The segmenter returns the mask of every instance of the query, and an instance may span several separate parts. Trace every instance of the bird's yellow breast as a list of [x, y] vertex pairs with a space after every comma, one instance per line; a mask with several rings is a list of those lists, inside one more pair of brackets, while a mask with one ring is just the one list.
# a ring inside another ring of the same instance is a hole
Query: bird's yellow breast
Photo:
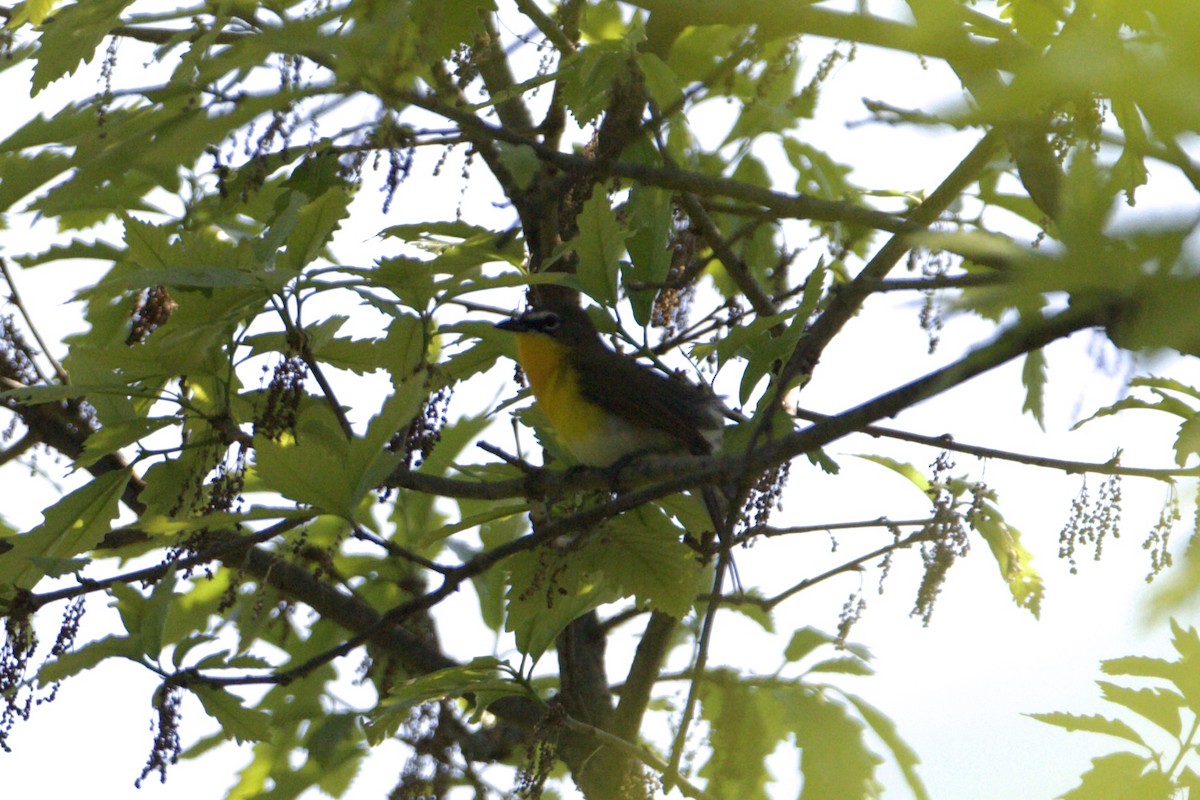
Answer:
[[603, 435], [606, 414], [602, 409], [584, 400], [580, 392], [577, 377], [568, 360], [568, 347], [546, 336], [534, 333], [518, 333], [516, 337], [518, 357], [540, 409], [548, 419], [558, 437], [570, 451], [586, 463], [595, 463], [585, 455], [593, 439]]

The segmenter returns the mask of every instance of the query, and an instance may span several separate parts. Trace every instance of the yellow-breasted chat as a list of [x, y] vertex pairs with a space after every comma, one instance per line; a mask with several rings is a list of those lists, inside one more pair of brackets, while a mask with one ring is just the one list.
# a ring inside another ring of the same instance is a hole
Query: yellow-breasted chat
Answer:
[[662, 374], [608, 348], [585, 312], [577, 306], [563, 304], [552, 307], [529, 309], [517, 317], [498, 323], [496, 327], [515, 333], [518, 359], [541, 411], [545, 414], [559, 440], [581, 463], [591, 466], [609, 466], [623, 459], [643, 453], [685, 452], [698, 455], [710, 454], [720, 443], [722, 428], [722, 407], [712, 391]]
[[[577, 306], [565, 304], [531, 309], [496, 326], [515, 333], [518, 359], [538, 403], [563, 445], [584, 465], [608, 466], [641, 453], [676, 451], [701, 455], [710, 453], [721, 443], [723, 406], [711, 391], [666, 376], [608, 348], [585, 312]], [[720, 597], [724, 576], [729, 573], [739, 594], [742, 586], [732, 559], [729, 502], [720, 489], [706, 485], [699, 490], [723, 549], [715, 568], [712, 597]], [[697, 676], [703, 675], [718, 602], [708, 602], [693, 668]], [[684, 720], [672, 751], [671, 773], [678, 769], [701, 678], [693, 682], [685, 705]]]

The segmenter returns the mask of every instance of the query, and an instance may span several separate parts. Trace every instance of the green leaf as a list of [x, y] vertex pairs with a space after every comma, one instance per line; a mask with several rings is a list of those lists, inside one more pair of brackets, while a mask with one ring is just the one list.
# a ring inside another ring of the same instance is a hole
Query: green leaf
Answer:
[[299, 209], [294, 226], [287, 236], [287, 247], [278, 260], [279, 268], [288, 273], [296, 273], [319, 256], [335, 232], [339, 229], [341, 221], [348, 214], [348, 205], [352, 194], [343, 186], [334, 186], [306, 203]]
[[847, 181], [853, 167], [835, 162], [827, 153], [807, 143], [790, 136], [784, 136], [782, 142], [788, 160], [798, 173], [794, 191], [835, 200], [845, 200], [857, 194], [858, 190]]
[[379, 485], [404, 457], [384, 448], [388, 440], [411, 421], [426, 394], [422, 381], [414, 379], [401, 384], [372, 420], [365, 435], [348, 440], [332, 411], [325, 404], [315, 403], [305, 408], [297, 420], [295, 441], [276, 442], [261, 436], [255, 437], [255, 472], [264, 485], [289, 498], [350, 520], [355, 518], [361, 500]]
[[[73, 238], [69, 243], [53, 245], [38, 253], [14, 258], [24, 269], [64, 260], [85, 259], [94, 259], [98, 261], [117, 261], [122, 251], [116, 247], [106, 242], [86, 242]], [[4, 162], [0, 160], [0, 169], [5, 169]], [[0, 195], [5, 187], [0, 185]]]
[[491, 505], [486, 509], [471, 515], [464, 516], [458, 521], [444, 525], [434, 530], [415, 536], [410, 536], [410, 542], [420, 548], [426, 547], [431, 543], [443, 539], [461, 531], [466, 530], [488, 523], [517, 519], [529, 509], [527, 503], [522, 502], [505, 505]]
[[177, 583], [175, 566], [173, 564], [155, 584], [142, 612], [141, 626], [138, 635], [144, 652], [153, 658], [157, 658], [163, 649], [168, 614], [171, 609], [171, 604], [175, 597], [175, 587]]
[[740, 114], [722, 143], [722, 147], [738, 141], [751, 141], [768, 133], [782, 133], [795, 127], [799, 122], [799, 110], [794, 104], [794, 97], [791, 93], [800, 60], [795, 58], [780, 74], [776, 86], [788, 86], [788, 97], [757, 97], [751, 102], [744, 103]]
[[56, 578], [68, 574], [77, 573], [93, 562], [91, 558], [52, 558], [40, 556], [30, 556], [31, 560], [47, 577]]
[[729, 25], [708, 25], [698, 24], [686, 27], [673, 41], [667, 63], [685, 84], [698, 81], [708, 82], [724, 64], [730, 53], [738, 44], [743, 32], [741, 28]]
[[1140, 656], [1127, 656], [1119, 658], [1106, 660], [1101, 662], [1101, 671], [1106, 674], [1161, 678], [1171, 680], [1177, 669], [1177, 664], [1162, 659]]
[[1189, 792], [1188, 797], [1200, 797], [1200, 776], [1188, 766], [1184, 766], [1177, 776], [1176, 781], [1177, 785]]
[[978, 502], [968, 517], [969, 523], [986, 541], [1004, 580], [1017, 606], [1029, 610], [1035, 618], [1039, 616], [1041, 604], [1044, 597], [1044, 584], [1040, 575], [1032, 565], [1033, 556], [1022, 544], [1020, 531], [1006, 523], [999, 511], [994, 505], [986, 501]]
[[583, 208], [577, 218], [578, 232], [570, 244], [578, 257], [577, 276], [584, 291], [601, 304], [609, 306], [615, 304], [618, 298], [617, 274], [621, 258], [629, 232], [621, 228], [604, 192], [598, 190], [584, 203]]
[[806, 626], [793, 632], [792, 636], [784, 651], [784, 658], [791, 663], [799, 661], [822, 645], [833, 644], [837, 641], [837, 637], [810, 626]]
[[386, 699], [370, 712], [365, 726], [368, 743], [376, 745], [395, 735], [400, 726], [408, 720], [412, 709], [432, 700], [473, 696], [474, 708], [473, 721], [477, 721], [490, 704], [503, 697], [517, 695], [526, 696], [530, 694], [527, 688], [513, 679], [515, 673], [505, 663], [493, 657], [479, 657], [464, 665], [444, 669], [397, 684], [390, 690]]
[[172, 652], [172, 663], [178, 669], [185, 663], [187, 655], [196, 647], [208, 644], [216, 640], [216, 636], [212, 634], [202, 633], [195, 633], [185, 637], [175, 646]]
[[170, 425], [178, 424], [180, 420], [173, 416], [149, 418], [136, 418], [107, 425], [91, 434], [85, 441], [83, 453], [74, 461], [78, 468], [85, 468], [95, 463], [103, 457], [143, 439], [154, 432]]
[[676, 106], [683, 98], [682, 84], [669, 65], [655, 54], [639, 50], [636, 55], [637, 60], [645, 81], [646, 87], [651, 97], [657, 104], [660, 110], [665, 111]]
[[356, 500], [344, 470], [349, 456], [349, 443], [332, 412], [320, 403], [303, 410], [297, 422], [295, 440], [287, 443], [276, 442], [261, 436], [255, 436], [254, 472], [264, 487], [277, 492], [288, 498], [346, 518], [352, 518]]
[[801, 752], [801, 771], [803, 778], [801, 800], [840, 800], [844, 798], [872, 797], [879, 793], [880, 787], [874, 776], [876, 767], [882, 760], [865, 745], [863, 724], [848, 713], [846, 706], [817, 691], [786, 695], [786, 714]]
[[90, 669], [111, 657], [121, 657], [136, 659], [143, 651], [130, 637], [111, 635], [96, 641], [90, 642], [79, 649], [64, 653], [45, 663], [37, 673], [38, 685], [45, 687]]
[[[661, 284], [667, 277], [670, 269], [672, 253], [667, 246], [673, 215], [670, 193], [662, 189], [639, 185], [631, 187], [628, 205], [628, 216], [634, 230], [627, 243], [631, 263], [625, 269], [626, 287], [631, 283], [653, 285]], [[635, 319], [643, 327], [649, 323], [651, 310], [659, 291], [655, 288], [641, 289], [628, 288]]]
[[528, 187], [540, 169], [541, 163], [536, 151], [527, 145], [521, 144], [515, 145], [504, 142], [496, 142], [495, 146], [500, 157], [501, 162], [511, 175], [517, 188], [524, 189]]
[[916, 769], [920, 762], [916, 753], [899, 735], [894, 722], [879, 710], [861, 698], [851, 694], [842, 694], [853, 705], [861, 717], [886, 746], [903, 775], [908, 786], [917, 800], [929, 800], [929, 794]]
[[433, 449], [420, 465], [419, 471], [426, 474], [443, 475], [450, 470], [455, 461], [467, 447], [476, 441], [480, 435], [493, 421], [491, 411], [471, 416], [462, 416], [450, 422], [444, 427]]
[[323, 768], [327, 769], [336, 766], [338, 750], [345, 745], [358, 743], [362, 737], [359, 727], [360, 716], [356, 713], [332, 713], [316, 724], [305, 741], [305, 746], [310, 757]]
[[1194, 627], [1184, 628], [1172, 617], [1170, 623], [1173, 636], [1172, 643], [1180, 655], [1180, 659], [1170, 666], [1169, 680], [1173, 683], [1185, 700], [1189, 709], [1194, 714], [1200, 714], [1200, 637]]
[[389, 324], [379, 356], [392, 374], [394, 384], [416, 379], [419, 368], [426, 363], [426, 355], [428, 344], [428, 334], [425, 321], [411, 314], [400, 314]]
[[832, 673], [868, 676], [874, 674], [874, 670], [860, 659], [852, 657], [843, 657], [820, 661], [814, 664], [808, 669], [808, 673]]
[[1195, 627], [1185, 628], [1173, 618], [1169, 621], [1172, 632], [1172, 644], [1181, 657], [1181, 661], [1194, 663], [1200, 660], [1200, 635]]
[[271, 716], [263, 711], [246, 707], [241, 699], [222, 688], [200, 685], [187, 687], [198, 697], [207, 713], [219, 723], [225, 736], [234, 738], [239, 743], [250, 741], [267, 741], [272, 738]]
[[277, 290], [288, 277], [279, 273], [253, 272], [231, 269], [229, 265], [199, 266], [191, 265], [141, 269], [125, 272], [114, 278], [103, 282], [102, 286], [115, 289], [140, 289], [158, 286], [189, 290], [200, 290], [237, 287], [260, 287], [267, 292]]
[[365, 497], [380, 486], [386, 477], [404, 461], [404, 454], [387, 450], [387, 444], [397, 432], [407, 428], [419, 411], [428, 394], [422, 374], [418, 373], [407, 380], [393, 384], [395, 390], [385, 401], [378, 414], [372, 418], [364, 435], [356, 438], [350, 443], [346, 465], [346, 475], [355, 507]]
[[48, 18], [54, 7], [60, 4], [61, 0], [24, 0], [14, 6], [8, 21], [8, 28], [13, 29], [27, 24], [40, 25]]
[[558, 634], [573, 620], [581, 614], [604, 603], [618, 599], [619, 592], [602, 582], [602, 575], [592, 569], [578, 554], [544, 546], [533, 550], [521, 552], [505, 561], [509, 575], [505, 629], [515, 634], [517, 649], [535, 663], [554, 642]]
[[[410, 314], [398, 314], [389, 325], [385, 337], [381, 339], [317, 338], [312, 335], [312, 329], [306, 329], [313, 355], [321, 362], [362, 375], [366, 373], [384, 369], [389, 370], [397, 381], [411, 377], [424, 362], [427, 343], [424, 322]], [[286, 346], [286, 337], [282, 334], [269, 334], [253, 337], [253, 344], [259, 347], [266, 345], [277, 347]]]
[[776, 693], [741, 683], [722, 673], [710, 673], [702, 688], [700, 713], [710, 726], [709, 742], [711, 754], [699, 771], [700, 776], [708, 781], [706, 788], [713, 796], [749, 800], [768, 800], [766, 785], [769, 777], [764, 761], [787, 735]]
[[[432, 260], [418, 262], [431, 274], [447, 274], [461, 280], [478, 277], [478, 268], [485, 264], [504, 263], [517, 268], [523, 264], [522, 240], [508, 232], [497, 232], [489, 229], [460, 222], [433, 222], [418, 224], [392, 226], [381, 231], [381, 236], [400, 239], [434, 256]], [[410, 259], [397, 258], [380, 261], [383, 272], [377, 280], [385, 286], [397, 281], [404, 287], [413, 279], [407, 273], [415, 267]]]
[[1043, 350], [1039, 349], [1026, 354], [1022, 371], [1022, 382], [1026, 389], [1026, 397], [1021, 411], [1030, 413], [1043, 431], [1045, 430], [1044, 409], [1044, 394], [1046, 382], [1046, 360]]
[[[777, 359], [784, 358], [794, 349], [796, 343], [803, 334], [806, 320], [798, 316], [798, 308], [780, 314], [756, 317], [752, 323], [735, 329], [715, 346], [719, 364], [724, 364], [735, 358], [745, 360], [745, 367], [739, 387], [739, 402], [746, 403], [757, 386], [768, 374]], [[708, 347], [697, 347], [693, 352], [693, 357], [703, 357], [708, 351]], [[775, 329], [786, 323], [787, 327], [780, 333]]]
[[1182, 733], [1182, 722], [1180, 712], [1186, 706], [1184, 698], [1177, 693], [1168, 690], [1148, 688], [1140, 689], [1132, 689], [1105, 681], [1097, 681], [1105, 700], [1125, 707], [1145, 718], [1178, 739]]
[[918, 468], [907, 462], [901, 462], [889, 457], [870, 454], [852, 454], [857, 457], [883, 466], [904, 477], [916, 486], [927, 497], [931, 487], [929, 480]]
[[560, 70], [559, 84], [564, 102], [580, 126], [585, 126], [599, 115], [609, 102], [609, 94], [615, 80], [627, 73], [628, 47], [625, 42], [617, 40], [589, 44], [565, 61]]
[[1099, 418], [1113, 415], [1120, 412], [1132, 409], [1152, 410], [1166, 412], [1185, 419], [1190, 419], [1194, 413], [1194, 409], [1179, 399], [1160, 394], [1158, 402], [1153, 402], [1137, 397], [1127, 397], [1111, 405], [1098, 410], [1093, 415], [1074, 424], [1071, 430], [1077, 430], [1086, 423]]
[[434, 296], [434, 275], [429, 262], [409, 257], [394, 257], [378, 260], [376, 269], [370, 271], [370, 280], [372, 284], [388, 289], [395, 293], [401, 304], [418, 311], [427, 309]]
[[27, 533], [6, 539], [13, 546], [0, 560], [0, 587], [9, 586], [31, 590], [45, 574], [33, 561], [33, 557], [70, 558], [94, 549], [111, 529], [111, 521], [117, 517], [119, 501], [131, 474], [128, 469], [105, 473], [64, 497], [45, 511], [43, 523]]
[[1098, 715], [1077, 715], [1064, 712], [1049, 712], [1047, 713], [1033, 713], [1025, 715], [1041, 722], [1063, 728], [1068, 731], [1097, 733], [1117, 737], [1145, 747], [1145, 742], [1137, 732], [1123, 721]]
[[1174, 447], [1176, 465], [1181, 468], [1185, 466], [1190, 456], [1194, 454], [1200, 454], [1200, 414], [1187, 419], [1180, 425]]
[[1148, 759], [1126, 752], [1118, 752], [1092, 760], [1092, 768], [1083, 774], [1079, 785], [1061, 796], [1061, 800], [1173, 800], [1177, 795], [1169, 777], [1158, 771]]
[[692, 549], [681, 541], [681, 533], [662, 510], [652, 505], [643, 505], [613, 520], [590, 538], [579, 558], [603, 576], [605, 583], [616, 587], [622, 596], [634, 596], [637, 601], [681, 620], [690, 610], [703, 586], [704, 572]]
[[[500, 569], [489, 569], [472, 579], [479, 601], [482, 620], [489, 629], [499, 631], [503, 629], [505, 617], [505, 593], [508, 588], [505, 571]], [[489, 550], [515, 540], [529, 530], [529, 515], [523, 514], [485, 522], [480, 526], [479, 535], [483, 548]], [[464, 561], [477, 554], [460, 543], [452, 541], [447, 545]], [[471, 501], [463, 499], [458, 502], [464, 515], [469, 515], [470, 511], [485, 505], [488, 501]]]
[[[4, 181], [0, 183], [0, 213], [8, 211], [11, 207], [36, 189], [70, 168], [70, 159], [61, 153], [44, 150], [30, 155], [15, 153], [7, 153], [0, 155], [0, 174], [4, 174]], [[23, 265], [27, 259], [19, 259]]]
[[1001, 3], [1001, 19], [1012, 19], [1012, 27], [1021, 37], [1040, 50], [1049, 44], [1053, 36], [1059, 29], [1066, 7], [1058, 0], [1007, 0]]
[[[51, 24], [42, 27], [39, 46], [35, 54], [36, 63], [31, 84], [32, 92], [34, 96], [51, 83], [64, 75], [73, 74], [80, 65], [94, 56], [97, 48], [118, 24], [122, 12], [133, 0], [90, 0], [65, 7], [55, 13]], [[39, 15], [31, 15], [31, 20], [40, 25]]]

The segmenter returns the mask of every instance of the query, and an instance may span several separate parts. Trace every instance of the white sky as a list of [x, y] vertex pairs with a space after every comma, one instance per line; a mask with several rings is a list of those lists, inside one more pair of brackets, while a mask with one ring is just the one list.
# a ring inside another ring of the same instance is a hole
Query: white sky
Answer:
[[[1081, 560], [1079, 575], [1071, 576], [1057, 556], [1057, 537], [1080, 485], [1078, 477], [956, 456], [960, 469], [996, 488], [1007, 520], [1021, 530], [1048, 587], [1040, 622], [1013, 605], [982, 540], [974, 537], [972, 554], [952, 571], [928, 629], [908, 615], [920, 575], [916, 554], [899, 557], [882, 598], [875, 593], [876, 572], [862, 576], [869, 608], [850, 638], [871, 646], [878, 675], [842, 682], [888, 714], [923, 760], [922, 774], [933, 797], [996, 800], [1055, 796], [1072, 787], [1090, 759], [1117, 748], [1099, 737], [1066, 733], [1021, 716], [1021, 712], [1113, 713], [1098, 702], [1099, 660], [1129, 654], [1171, 655], [1165, 622], [1143, 626], [1147, 557], [1140, 546], [1166, 495], [1162, 485], [1126, 479], [1122, 539], [1107, 544], [1104, 561]], [[131, 787], [149, 750], [153, 676], [132, 664], [110, 664], [66, 683], [56, 703], [36, 710], [12, 735], [13, 754], [0, 754], [0, 770], [11, 797], [96, 795], [184, 800], [221, 797], [249, 752], [229, 745], [201, 760], [174, 766], [164, 787], [151, 778], [139, 793]], [[1046, 434], [1017, 412], [1023, 400], [1017, 363], [996, 371], [887, 423], [927, 435], [952, 431], [962, 441], [1033, 453], [1102, 461], [1124, 447], [1129, 465], [1167, 466], [1171, 455], [1145, 446], [1170, 441], [1171, 428], [1146, 412], [1122, 421], [1102, 420], [1070, 435], [1070, 424], [1118, 397], [1122, 377], [1099, 370], [1090, 333], [1051, 347]], [[951, 319], [937, 354], [927, 358], [915, 306], [874, 301], [831, 346], [802, 404], [832, 413], [938, 367], [987, 334], [987, 327], [972, 318]], [[925, 468], [937, 453], [858, 437], [829, 448], [845, 472], [835, 481], [800, 461], [795, 464], [778, 524], [923, 515], [928, 503], [899, 476], [847, 454], [885, 452]], [[853, 177], [866, 187], [928, 190], [973, 144], [974, 134], [808, 124], [800, 130], [808, 141], [864, 168]], [[493, 198], [459, 194], [457, 154], [434, 180], [427, 160], [419, 163], [387, 221], [379, 216], [380, 194], [363, 189], [335, 248], [343, 262], [365, 264], [379, 255], [378, 228], [401, 221], [407, 198], [420, 198], [414, 218], [451, 217], [461, 201], [469, 220]], [[926, 70], [907, 58], [882, 65], [862, 49], [856, 61], [839, 69], [824, 94], [821, 112], [833, 119], [864, 119], [859, 99], [866, 96], [924, 108], [956, 87], [936, 61]], [[764, 542], [737, 557], [745, 582], [781, 588], [831, 562], [828, 536], [811, 534], [782, 543]], [[96, 276], [90, 268], [72, 264], [17, 275], [43, 331], [55, 339], [79, 326], [77, 308], [63, 305], [73, 284]], [[805, 593], [780, 608], [782, 632], [806, 625], [834, 630], [839, 608], [861, 579], [851, 573]], [[719, 662], [733, 652], [758, 671], [773, 671], [781, 646], [731, 614], [721, 619], [713, 649]], [[44, 481], [11, 468], [5, 471], [5, 520], [27, 530], [54, 496]], [[384, 797], [404, 762], [399, 746], [386, 745], [348, 797]], [[0, 89], [12, 104], [0, 127], [4, 135], [35, 107], [21, 102], [27, 66], [0, 74]], [[5, 257], [27, 250], [47, 232], [48, 224], [12, 217], [0, 238]], [[41, 103], [96, 90], [94, 68], [54, 86]], [[470, 627], [473, 598], [462, 591], [441, 610], [440, 618]], [[185, 745], [212, 729], [197, 703], [185, 701]], [[447, 637], [447, 651], [465, 657], [490, 649], [491, 637]], [[879, 533], [849, 533], [839, 537], [841, 557], [880, 544]], [[796, 796], [795, 765], [783, 757], [774, 762], [780, 798]], [[115, 615], [92, 602], [83, 635], [101, 636]], [[1168, 359], [1154, 369], [1200, 384], [1195, 363]], [[1141, 207], [1177, 208], [1179, 195], [1170, 190], [1140, 197]], [[881, 772], [891, 798], [908, 796], [889, 763]], [[491, 396], [489, 391], [455, 399], [455, 408], [478, 411]], [[810, 39], [805, 45], [815, 63], [828, 43]], [[511, 370], [500, 364], [494, 384], [499, 391]], [[124, 68], [136, 73], [139, 64], [123, 51]], [[1176, 530], [1176, 552], [1189, 531]]]

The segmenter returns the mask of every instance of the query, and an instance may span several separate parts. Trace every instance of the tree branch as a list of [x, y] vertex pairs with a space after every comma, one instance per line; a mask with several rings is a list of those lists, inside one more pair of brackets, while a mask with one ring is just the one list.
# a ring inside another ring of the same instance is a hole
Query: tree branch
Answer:
[[773, 597], [762, 600], [759, 604], [764, 610], [769, 611], [799, 593], [840, 574], [860, 569], [862, 565], [895, 551], [908, 548], [917, 543], [930, 540], [930, 534], [923, 528], [902, 539], [885, 545], [812, 577], [803, 580]]
[[488, 124], [469, 112], [448, 106], [423, 93], [408, 91], [401, 93], [401, 100], [452, 120], [464, 131], [479, 137], [530, 147], [540, 159], [568, 173], [626, 178], [647, 185], [695, 194], [702, 197], [723, 196], [758, 205], [781, 217], [860, 224], [872, 228], [894, 232], [913, 230], [919, 227], [899, 217], [850, 203], [825, 200], [801, 193], [785, 194], [725, 178], [672, 169], [611, 160], [601, 160], [563, 152], [505, 128]]
[[[876, 253], [850, 284], [843, 287], [833, 296], [828, 306], [800, 340], [776, 379], [771, 407], [775, 407], [793, 382], [803, 375], [811, 375], [827, 345], [856, 313], [877, 283], [896, 265], [911, 246], [908, 237], [898, 234], [889, 239]], [[1000, 144], [999, 135], [989, 131], [930, 195], [908, 215], [909, 223], [924, 228], [937, 221], [940, 216], [980, 174], [990, 161]], [[765, 422], [770, 415], [764, 415]]]
[[[862, 432], [875, 437], [883, 437], [906, 441], [983, 458], [1001, 460], [1049, 469], [1059, 470], [1073, 474], [1090, 473], [1145, 478], [1167, 481], [1183, 478], [1200, 477], [1200, 467], [1182, 468], [1162, 468], [1128, 467], [1120, 465], [1118, 456], [1103, 462], [1089, 462], [1061, 459], [1020, 453], [956, 441], [948, 434], [933, 436], [873, 425], [863, 427]], [[798, 418], [815, 422], [829, 420], [829, 416], [799, 408], [788, 411]]]
[[730, 277], [742, 292], [756, 313], [765, 316], [769, 316], [777, 312], [774, 301], [770, 298], [749, 272], [746, 264], [731, 248], [715, 222], [707, 212], [695, 194], [683, 193], [680, 197], [682, 206], [690, 219], [694, 222]]
[[519, 95], [511, 94], [516, 83], [503, 47], [500, 40], [500, 34], [495, 24], [494, 12], [480, 10], [480, 15], [488, 37], [480, 54], [473, 62], [477, 67], [489, 95], [494, 98], [500, 95], [508, 95], [505, 99], [495, 104], [496, 112], [502, 124], [509, 129], [517, 131], [532, 131], [534, 127], [532, 116]]
[[310, 521], [312, 517], [287, 519], [249, 535], [230, 534], [215, 545], [186, 558], [171, 560], [149, 567], [98, 580], [79, 578], [79, 584], [54, 591], [30, 595], [28, 603], [34, 611], [51, 603], [81, 596], [97, 591], [106, 590], [116, 584], [126, 584], [157, 581], [173, 569], [190, 569], [213, 561], [234, 558], [254, 545], [268, 541]]
[[557, 23], [548, 15], [539, 8], [534, 0], [515, 0], [519, 10], [528, 17], [542, 34], [561, 52], [565, 54], [572, 54], [577, 50], [576, 46]]

